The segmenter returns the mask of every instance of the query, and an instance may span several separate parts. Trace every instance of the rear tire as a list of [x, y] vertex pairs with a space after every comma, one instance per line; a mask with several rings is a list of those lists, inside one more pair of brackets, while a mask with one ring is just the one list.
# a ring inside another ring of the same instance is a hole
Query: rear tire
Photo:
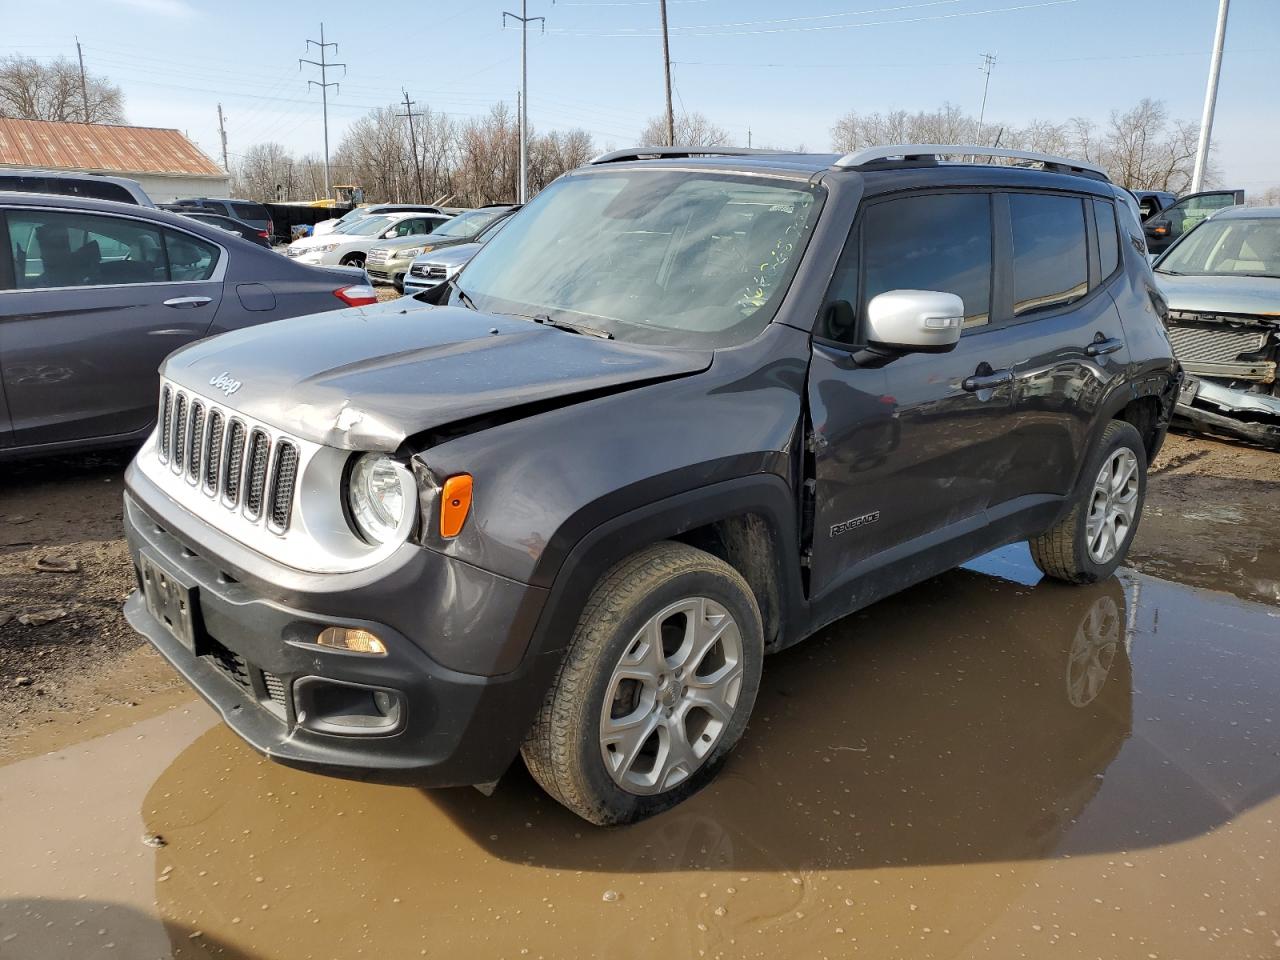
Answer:
[[1126, 556], [1141, 517], [1147, 486], [1147, 456], [1142, 437], [1134, 426], [1124, 421], [1114, 420], [1108, 423], [1082, 475], [1083, 489], [1070, 513], [1050, 530], [1029, 541], [1033, 560], [1045, 575], [1073, 583], [1093, 583], [1111, 576]]
[[644, 549], [609, 570], [592, 591], [565, 656], [521, 752], [532, 775], [552, 797], [579, 816], [597, 825], [631, 823], [676, 805], [710, 781], [744, 731], [759, 687], [764, 646], [760, 612], [749, 585], [733, 567], [709, 554], [680, 543], [662, 542]]

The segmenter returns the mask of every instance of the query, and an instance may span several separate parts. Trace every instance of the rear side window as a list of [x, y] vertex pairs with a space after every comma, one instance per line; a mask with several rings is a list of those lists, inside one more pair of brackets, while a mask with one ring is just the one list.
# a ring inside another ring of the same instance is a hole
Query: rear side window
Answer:
[[986, 324], [989, 320], [992, 261], [992, 225], [990, 197], [986, 194], [937, 194], [901, 198], [868, 206], [863, 225], [864, 267], [862, 285], [862, 306], [881, 293], [893, 290], [908, 289], [946, 292], [960, 296], [964, 304], [966, 327]]
[[1107, 201], [1094, 199], [1093, 204], [1098, 242], [1100, 276], [1104, 279], [1110, 277], [1119, 265], [1119, 252], [1116, 214], [1114, 204]]
[[233, 212], [233, 216], [243, 221], [265, 221], [269, 219], [269, 215], [266, 209], [261, 204], [231, 202], [230, 206]]
[[1088, 291], [1087, 245], [1083, 202], [1080, 198], [1030, 194], [1011, 194], [1009, 198], [1013, 247], [1014, 316], [1020, 316], [1061, 307], [1084, 297]]
[[217, 265], [219, 248], [213, 244], [188, 234], [165, 229], [164, 235], [172, 281], [200, 281], [209, 279]]

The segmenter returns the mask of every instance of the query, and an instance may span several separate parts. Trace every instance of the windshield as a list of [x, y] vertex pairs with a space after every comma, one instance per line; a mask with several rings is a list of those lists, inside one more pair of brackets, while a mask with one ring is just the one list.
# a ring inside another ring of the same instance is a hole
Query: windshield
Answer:
[[333, 232], [341, 234], [366, 237], [378, 235], [389, 229], [392, 223], [392, 219], [384, 216], [376, 216], [362, 218], [336, 227]]
[[743, 176], [650, 169], [574, 175], [554, 182], [509, 222], [476, 254], [463, 275], [464, 289], [479, 310], [527, 316], [539, 316], [602, 328], [622, 341], [711, 347], [743, 342], [759, 333], [771, 319], [795, 271], [818, 206], [817, 189], [805, 183]]
[[1222, 276], [1263, 276], [1280, 278], [1280, 218], [1231, 218], [1204, 222], [1189, 233], [1182, 241], [1171, 248], [1156, 268], [1159, 273]]
[[354, 221], [370, 215], [368, 208], [357, 208], [348, 212], [337, 220], [338, 225], [348, 224]]
[[475, 234], [503, 213], [504, 209], [486, 209], [467, 212], [459, 215], [446, 222], [434, 231], [434, 237], [468, 237]]

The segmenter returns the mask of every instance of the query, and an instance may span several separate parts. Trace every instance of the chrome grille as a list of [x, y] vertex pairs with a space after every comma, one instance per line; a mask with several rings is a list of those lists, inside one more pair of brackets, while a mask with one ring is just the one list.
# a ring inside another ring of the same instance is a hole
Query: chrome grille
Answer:
[[270, 454], [270, 442], [265, 432], [255, 429], [250, 436], [247, 460], [248, 465], [247, 488], [245, 499], [245, 509], [250, 518], [257, 519], [261, 514], [266, 485], [268, 462]]
[[275, 436], [268, 426], [249, 423], [228, 410], [214, 406], [214, 402], [166, 383], [161, 389], [156, 457], [192, 487], [255, 523], [266, 521], [267, 528], [280, 535], [288, 529], [296, 493], [302, 451], [297, 440]]
[[232, 506], [238, 505], [240, 496], [246, 429], [242, 421], [232, 419], [229, 432], [225, 474], [223, 484], [223, 498]]
[[174, 421], [173, 454], [172, 459], [175, 470], [180, 473], [183, 468], [185, 460], [187, 431], [187, 399], [184, 393], [178, 392], [174, 406]]
[[200, 468], [205, 452], [203, 444], [205, 429], [205, 406], [198, 401], [191, 404], [190, 449], [187, 465], [187, 475], [193, 482], [198, 481], [200, 474]]
[[409, 274], [416, 277], [427, 277], [429, 268], [427, 264], [412, 264], [409, 270]]
[[447, 269], [445, 266], [437, 264], [431, 264], [427, 266], [426, 275], [428, 279], [435, 279], [442, 280], [446, 278]]
[[1253, 353], [1262, 349], [1266, 341], [1267, 332], [1238, 329], [1225, 329], [1172, 325], [1168, 329], [1176, 357], [1183, 362], [1234, 362], [1243, 354]]
[[367, 254], [366, 264], [372, 264], [376, 265], [383, 264], [388, 259], [389, 251], [381, 248], [374, 248]]
[[170, 449], [170, 439], [172, 408], [172, 391], [166, 386], [161, 390], [160, 412], [159, 416], [160, 426], [158, 449], [161, 461], [164, 462], [168, 460]]
[[209, 415], [207, 445], [203, 483], [206, 492], [212, 494], [217, 492], [222, 455], [222, 449], [225, 427], [225, 420], [221, 411], [213, 410]]
[[272, 494], [270, 520], [271, 525], [282, 531], [287, 529], [293, 501], [299, 455], [297, 447], [293, 444], [282, 440], [277, 446], [275, 464], [272, 480]]

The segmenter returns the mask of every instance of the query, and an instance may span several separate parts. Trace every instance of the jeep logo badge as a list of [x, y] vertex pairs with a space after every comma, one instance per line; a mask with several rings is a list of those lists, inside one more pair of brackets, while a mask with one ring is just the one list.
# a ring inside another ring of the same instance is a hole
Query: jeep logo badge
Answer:
[[211, 386], [223, 391], [225, 395], [229, 397], [241, 388], [242, 382], [232, 378], [225, 371], [214, 377], [209, 382]]

